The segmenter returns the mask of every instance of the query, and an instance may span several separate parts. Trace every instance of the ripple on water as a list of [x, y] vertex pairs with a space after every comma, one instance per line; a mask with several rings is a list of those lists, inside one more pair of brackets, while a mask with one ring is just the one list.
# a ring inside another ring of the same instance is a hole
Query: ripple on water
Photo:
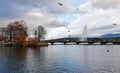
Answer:
[[[52, 46], [44, 48], [40, 47], [42, 48], [34, 49], [35, 48], [29, 49], [30, 48], [22, 49], [10, 49], [8, 48], [0, 49], [0, 73], [120, 73], [120, 55], [119, 50], [120, 52], [120, 46], [106, 45], [90, 45], [86, 46], [78, 45], [68, 45], [64, 46], [60, 45], [58, 46]], [[111, 51], [109, 53], [105, 51], [108, 49]]]
[[69, 69], [62, 67], [64, 68], [59, 68], [49, 67], [45, 67], [45, 68], [41, 70], [41, 72], [46, 73], [75, 73], [71, 70]]
[[81, 73], [116, 73], [111, 71], [112, 70], [102, 69], [97, 69], [93, 70], [86, 70]]

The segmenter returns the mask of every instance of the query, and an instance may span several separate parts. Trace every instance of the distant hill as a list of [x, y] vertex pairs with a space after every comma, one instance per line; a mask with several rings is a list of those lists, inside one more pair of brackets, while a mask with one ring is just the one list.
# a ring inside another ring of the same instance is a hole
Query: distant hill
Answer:
[[103, 34], [105, 35], [101, 35], [100, 38], [120, 38], [120, 34]]

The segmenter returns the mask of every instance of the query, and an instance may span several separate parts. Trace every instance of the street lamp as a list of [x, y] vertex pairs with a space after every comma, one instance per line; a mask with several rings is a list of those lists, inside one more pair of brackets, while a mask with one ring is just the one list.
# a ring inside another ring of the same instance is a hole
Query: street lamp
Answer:
[[70, 41], [70, 29], [68, 29], [68, 37]]
[[66, 27], [68, 34], [68, 40], [67, 41], [71, 40], [70, 39], [70, 29], [68, 27], [68, 23]]

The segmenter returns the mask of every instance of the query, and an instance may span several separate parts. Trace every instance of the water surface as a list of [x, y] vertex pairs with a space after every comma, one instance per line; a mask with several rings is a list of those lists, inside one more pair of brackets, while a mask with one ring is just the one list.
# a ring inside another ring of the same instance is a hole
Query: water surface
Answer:
[[[51, 45], [47, 47], [35, 48], [8, 48], [10, 47], [4, 48], [0, 48], [0, 73], [120, 73], [120, 46], [118, 45]], [[108, 50], [110, 51], [107, 51]]]

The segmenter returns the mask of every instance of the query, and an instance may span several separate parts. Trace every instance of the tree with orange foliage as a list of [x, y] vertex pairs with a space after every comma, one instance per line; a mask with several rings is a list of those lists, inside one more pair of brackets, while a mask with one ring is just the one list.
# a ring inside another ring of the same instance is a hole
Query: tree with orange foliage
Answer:
[[22, 36], [22, 37], [18, 35], [17, 34], [14, 38], [16, 42], [15, 45], [23, 46], [27, 46], [27, 42], [26, 39], [27, 37], [26, 36]]
[[7, 37], [4, 36], [0, 36], [0, 41], [4, 41]]
[[5, 31], [6, 35], [11, 39], [8, 41], [13, 42], [14, 40], [15, 44], [17, 44], [21, 46], [27, 46], [27, 42], [26, 39], [28, 35], [27, 32], [28, 27], [27, 27], [26, 23], [22, 20], [18, 21], [17, 21], [9, 23], [6, 29], [6, 33]]
[[8, 24], [6, 34], [10, 37], [10, 41], [12, 41], [16, 35], [19, 35], [20, 37], [29, 35], [27, 34], [27, 30], [28, 28], [26, 24], [23, 20], [21, 20], [19, 21], [12, 22]]

